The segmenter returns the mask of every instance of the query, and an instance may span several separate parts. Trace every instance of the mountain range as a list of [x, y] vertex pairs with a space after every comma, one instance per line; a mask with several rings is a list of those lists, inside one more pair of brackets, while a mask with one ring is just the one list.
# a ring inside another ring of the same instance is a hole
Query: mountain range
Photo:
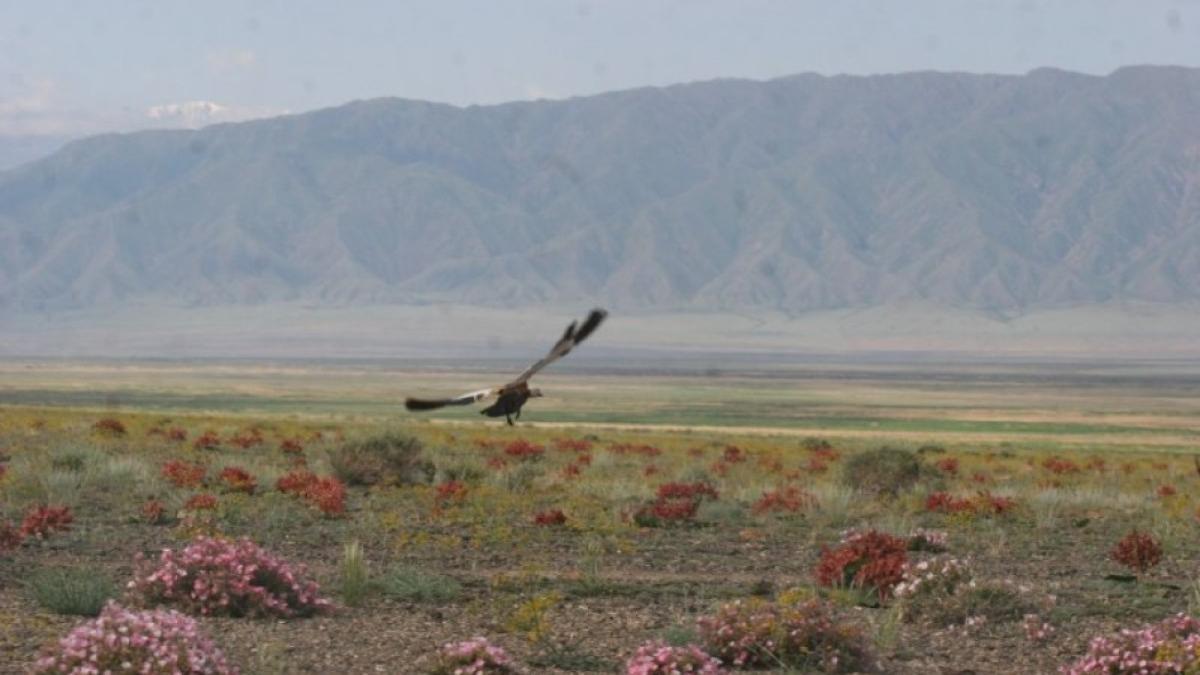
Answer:
[[760, 308], [789, 314], [910, 302], [1011, 315], [1038, 310], [1118, 302], [1191, 303], [1200, 300], [1200, 69], [1143, 66], [1098, 77], [1042, 68], [1020, 76], [927, 72], [863, 77], [798, 75], [768, 81], [720, 80], [559, 100], [462, 107], [399, 99], [377, 99], [296, 115], [188, 130], [102, 135], [74, 141], [47, 157], [0, 172], [0, 310], [44, 312], [158, 301], [183, 307], [296, 303], [323, 306], [450, 303], [502, 307], [595, 303], [637, 311], [737, 311]]

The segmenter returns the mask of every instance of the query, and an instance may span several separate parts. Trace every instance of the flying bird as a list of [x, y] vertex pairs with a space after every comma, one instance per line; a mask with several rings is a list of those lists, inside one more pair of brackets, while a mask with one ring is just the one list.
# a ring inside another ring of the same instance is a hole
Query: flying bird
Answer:
[[467, 405], [495, 396], [497, 400], [479, 412], [490, 417], [505, 417], [509, 425], [513, 425], [514, 416], [519, 420], [522, 406], [530, 399], [543, 396], [541, 389], [529, 387], [528, 381], [546, 366], [563, 357], [595, 331], [608, 314], [604, 309], [593, 309], [580, 326], [574, 320], [544, 358], [533, 364], [513, 380], [502, 386], [467, 393], [453, 398], [437, 399], [406, 398], [405, 405], [409, 411], [427, 411], [449, 406]]

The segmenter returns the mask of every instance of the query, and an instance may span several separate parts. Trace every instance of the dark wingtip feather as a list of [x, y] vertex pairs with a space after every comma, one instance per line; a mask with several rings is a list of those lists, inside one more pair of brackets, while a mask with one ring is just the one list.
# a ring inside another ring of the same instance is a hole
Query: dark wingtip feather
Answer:
[[431, 410], [443, 407], [447, 403], [444, 401], [437, 401], [409, 398], [405, 398], [405, 407], [411, 411], [420, 411]]
[[558, 342], [562, 342], [571, 340], [575, 333], [577, 322], [572, 321]]
[[592, 310], [583, 324], [576, 332], [574, 338], [575, 344], [579, 344], [591, 334], [603, 321], [607, 315], [607, 311], [603, 309], [597, 308]]

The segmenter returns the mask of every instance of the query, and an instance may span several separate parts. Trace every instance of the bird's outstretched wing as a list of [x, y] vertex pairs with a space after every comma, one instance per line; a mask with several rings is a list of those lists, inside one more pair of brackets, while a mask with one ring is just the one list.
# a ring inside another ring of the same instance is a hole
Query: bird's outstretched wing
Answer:
[[597, 308], [592, 310], [581, 326], [573, 321], [567, 328], [564, 334], [552, 348], [546, 356], [529, 367], [507, 386], [526, 382], [544, 367], [568, 354], [572, 348], [581, 343], [603, 322], [607, 315], [605, 310]]
[[431, 399], [405, 398], [405, 407], [411, 411], [419, 411], [432, 410], [447, 406], [455, 406], [468, 405], [498, 393], [499, 389], [491, 388], [468, 393], [452, 398], [435, 400]]

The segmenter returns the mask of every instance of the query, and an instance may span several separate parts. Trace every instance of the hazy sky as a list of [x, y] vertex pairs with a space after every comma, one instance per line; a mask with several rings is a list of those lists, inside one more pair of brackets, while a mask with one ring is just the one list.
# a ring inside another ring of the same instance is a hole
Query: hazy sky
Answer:
[[393, 96], [466, 104], [586, 94], [623, 88], [725, 77], [768, 78], [800, 72], [865, 74], [928, 69], [1018, 74], [1045, 65], [1102, 75], [1129, 63], [1200, 65], [1200, 2], [1193, 0], [827, 0], [814, 1], [706, 0], [353, 1], [132, 1], [0, 0], [0, 135], [88, 132], [156, 126], [179, 126], [313, 109], [361, 98]]

